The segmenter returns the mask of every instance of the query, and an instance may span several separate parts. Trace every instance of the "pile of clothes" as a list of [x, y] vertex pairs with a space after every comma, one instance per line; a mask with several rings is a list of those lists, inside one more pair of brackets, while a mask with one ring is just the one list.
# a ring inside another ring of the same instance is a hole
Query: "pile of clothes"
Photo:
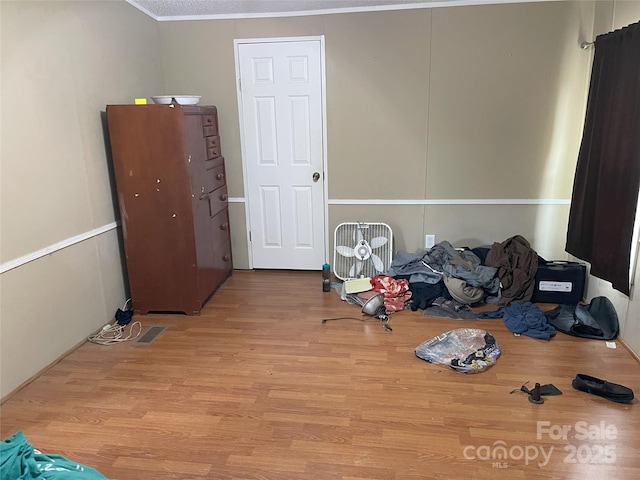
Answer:
[[409, 283], [409, 289], [412, 293], [412, 310], [424, 309], [432, 305], [435, 300], [440, 297], [468, 305], [474, 305], [484, 303], [494, 303], [500, 305], [507, 305], [514, 301], [527, 301], [531, 299], [535, 285], [535, 276], [538, 264], [538, 256], [527, 240], [520, 236], [514, 236], [501, 243], [494, 243], [490, 248], [484, 247], [472, 249], [456, 249], [447, 241], [440, 242], [429, 250], [415, 254], [404, 252], [398, 252], [392, 262], [387, 274], [396, 279], [406, 279]]
[[[535, 278], [540, 257], [524, 237], [517, 235], [487, 247], [456, 249], [447, 241], [440, 242], [430, 249], [419, 253], [397, 252], [386, 274], [376, 276], [370, 279], [371, 290], [357, 295], [365, 301], [375, 294], [384, 293], [384, 304], [387, 314], [409, 308], [413, 311], [423, 310], [424, 315], [456, 319], [473, 320], [480, 318], [504, 318], [505, 325], [514, 333], [548, 340], [555, 335], [555, 329], [538, 307], [530, 302], [535, 288]], [[495, 304], [499, 307], [496, 311], [477, 314], [471, 308], [485, 303]]]
[[[509, 238], [503, 242], [496, 242], [490, 247], [482, 247], [471, 249], [455, 249], [447, 240], [437, 244], [429, 250], [415, 254], [399, 252], [393, 260], [387, 274], [398, 281], [407, 281], [411, 299], [410, 308], [414, 311], [422, 308], [425, 316], [432, 316], [468, 320], [479, 318], [504, 318], [505, 323], [512, 332], [549, 340], [555, 333], [555, 329], [548, 322], [543, 312], [536, 306], [530, 303], [535, 287], [535, 279], [539, 258], [526, 239], [518, 235]], [[477, 315], [470, 307], [490, 302], [499, 306], [498, 311]]]
[[456, 249], [447, 241], [440, 242], [429, 250], [414, 254], [400, 251], [396, 254], [386, 274], [376, 276], [370, 279], [372, 291], [384, 294], [388, 313], [398, 311], [408, 306], [414, 311], [434, 306], [459, 311], [460, 307], [490, 303], [501, 305], [507, 305], [514, 301], [527, 301], [531, 299], [535, 284], [535, 275], [538, 264], [538, 255], [522, 236], [514, 236], [501, 243], [495, 243], [490, 247], [481, 247], [473, 249]]

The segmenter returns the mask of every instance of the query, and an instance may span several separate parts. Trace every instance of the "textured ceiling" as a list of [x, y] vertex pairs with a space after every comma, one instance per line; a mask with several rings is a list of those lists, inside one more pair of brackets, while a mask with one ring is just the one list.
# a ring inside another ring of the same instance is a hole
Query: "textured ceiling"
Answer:
[[167, 20], [189, 18], [233, 18], [271, 16], [284, 16], [335, 13], [345, 11], [383, 10], [454, 5], [462, 5], [517, 2], [526, 0], [381, 0], [126, 0], [132, 5], [159, 20]]

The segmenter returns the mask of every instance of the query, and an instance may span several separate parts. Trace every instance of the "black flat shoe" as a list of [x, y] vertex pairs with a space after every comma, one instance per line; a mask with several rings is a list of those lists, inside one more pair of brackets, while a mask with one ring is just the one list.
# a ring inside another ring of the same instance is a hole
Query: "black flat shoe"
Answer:
[[612, 383], [590, 376], [583, 374], [577, 374], [572, 383], [574, 389], [600, 396], [609, 400], [620, 403], [628, 403], [632, 401], [634, 397], [633, 391], [627, 387], [618, 384]]

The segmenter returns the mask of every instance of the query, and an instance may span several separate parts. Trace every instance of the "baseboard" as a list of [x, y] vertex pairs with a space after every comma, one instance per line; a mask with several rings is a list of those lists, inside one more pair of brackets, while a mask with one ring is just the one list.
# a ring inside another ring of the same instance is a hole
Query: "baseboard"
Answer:
[[633, 350], [621, 337], [618, 337], [617, 340], [630, 354], [640, 365], [640, 355]]
[[81, 346], [86, 343], [86, 339], [80, 342], [76, 345], [71, 348], [64, 353], [55, 360], [32, 376], [9, 393], [1, 398], [0, 399], [0, 405], [1, 405], [12, 397], [39, 377], [45, 373], [56, 365], [65, 358], [76, 350]]

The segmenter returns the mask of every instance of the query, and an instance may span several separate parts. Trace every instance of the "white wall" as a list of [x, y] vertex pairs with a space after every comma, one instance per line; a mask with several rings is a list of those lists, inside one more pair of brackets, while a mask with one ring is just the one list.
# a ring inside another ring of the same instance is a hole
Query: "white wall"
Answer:
[[1, 161], [0, 264], [18, 266], [0, 274], [0, 399], [78, 344], [110, 320], [126, 298], [118, 231], [114, 228], [39, 259], [23, 264], [14, 261], [75, 237], [115, 223], [116, 219], [101, 114], [108, 103], [131, 103], [133, 99], [158, 91], [162, 81], [158, 45], [157, 22], [124, 2], [100, 1], [4, 1], [0, 2], [1, 66]]
[[[462, 6], [456, 7], [279, 18], [161, 22], [160, 32], [166, 91], [194, 92], [218, 107], [230, 197], [240, 200], [231, 207], [231, 219], [235, 269], [249, 266], [233, 48], [233, 39], [324, 35], [326, 48], [328, 193], [329, 197], [329, 242], [336, 225], [345, 221], [385, 222], [393, 228], [395, 249], [413, 252], [424, 248], [424, 234], [435, 234], [437, 241], [448, 240], [456, 246], [479, 246], [519, 234], [525, 236], [542, 256], [552, 259], [565, 259], [564, 242], [572, 181], [580, 140], [590, 61], [589, 53], [580, 49], [580, 42], [592, 37], [595, 3], [570, 1]], [[193, 45], [207, 45], [207, 49], [194, 49]]]

